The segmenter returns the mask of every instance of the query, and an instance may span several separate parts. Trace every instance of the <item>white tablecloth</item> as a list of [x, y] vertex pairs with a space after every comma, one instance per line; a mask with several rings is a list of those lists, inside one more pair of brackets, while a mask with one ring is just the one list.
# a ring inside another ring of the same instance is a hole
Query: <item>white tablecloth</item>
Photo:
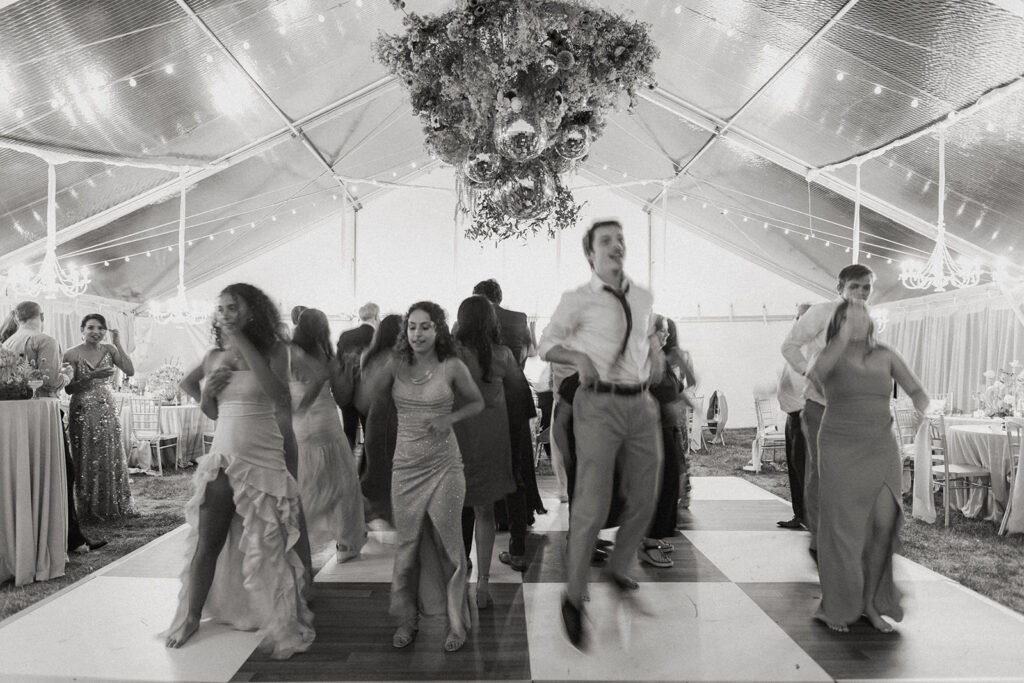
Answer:
[[64, 446], [58, 400], [53, 398], [19, 401], [0, 401], [0, 582], [13, 577], [16, 586], [63, 576], [66, 562], [67, 526], [67, 497]]
[[967, 424], [947, 426], [946, 435], [946, 446], [950, 463], [980, 466], [991, 472], [991, 493], [987, 495], [983, 489], [974, 489], [969, 493], [957, 491], [954, 499], [966, 517], [979, 517], [983, 515], [985, 519], [1000, 523], [1008, 498], [1008, 477], [1010, 470], [1010, 458], [1007, 440], [1001, 423], [989, 424]]
[[190, 461], [194, 461], [203, 454], [202, 436], [204, 432], [213, 432], [215, 428], [215, 423], [203, 414], [199, 406], [194, 404], [181, 406], [160, 406], [159, 411], [159, 423], [161, 433], [178, 435], [177, 457], [179, 466], [188, 466]]

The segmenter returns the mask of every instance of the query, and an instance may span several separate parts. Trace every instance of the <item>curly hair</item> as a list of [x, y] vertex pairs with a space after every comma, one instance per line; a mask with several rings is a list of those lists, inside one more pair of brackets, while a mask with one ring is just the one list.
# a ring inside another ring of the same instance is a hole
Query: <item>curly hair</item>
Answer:
[[325, 360], [329, 362], [334, 356], [334, 351], [330, 336], [330, 330], [327, 315], [320, 310], [313, 308], [305, 308], [300, 315], [292, 337], [293, 343], [312, 356], [319, 356], [318, 351], [322, 352]]
[[489, 299], [482, 295], [474, 295], [464, 300], [460, 305], [457, 315], [457, 323], [456, 340], [463, 349], [474, 351], [482, 372], [482, 380], [489, 383], [491, 379], [491, 367], [493, 354], [492, 345], [499, 345], [498, 323], [496, 314]]
[[[276, 327], [280, 317], [277, 307], [261, 289], [246, 283], [234, 283], [222, 289], [221, 295], [231, 296], [236, 302], [240, 299], [246, 303], [250, 313], [250, 318], [244, 325], [241, 330], [262, 355], [267, 355], [277, 342]], [[212, 328], [215, 343], [217, 348], [223, 350], [223, 340], [221, 332], [215, 321]]]
[[410, 365], [414, 363], [414, 353], [408, 338], [408, 324], [409, 316], [414, 312], [419, 310], [427, 313], [434, 324], [436, 333], [436, 340], [434, 350], [439, 360], [443, 361], [456, 355], [454, 342], [448, 326], [445, 312], [441, 306], [431, 301], [421, 301], [415, 303], [409, 308], [402, 321], [402, 326], [405, 332], [399, 335], [395, 348], [396, 353], [407, 361]]

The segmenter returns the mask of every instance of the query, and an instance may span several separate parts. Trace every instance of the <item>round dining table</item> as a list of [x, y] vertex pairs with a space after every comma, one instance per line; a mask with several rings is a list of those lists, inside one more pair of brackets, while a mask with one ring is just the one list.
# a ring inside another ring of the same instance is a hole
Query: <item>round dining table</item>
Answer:
[[67, 557], [67, 525], [68, 521], [65, 454], [59, 402], [55, 397], [16, 401], [0, 401], [0, 583], [13, 577], [15, 586], [64, 576]]

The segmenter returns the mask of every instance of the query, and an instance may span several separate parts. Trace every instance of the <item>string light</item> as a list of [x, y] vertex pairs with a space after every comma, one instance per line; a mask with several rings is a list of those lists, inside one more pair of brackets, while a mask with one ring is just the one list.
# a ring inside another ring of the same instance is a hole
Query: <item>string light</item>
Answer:
[[165, 73], [170, 75], [174, 73], [174, 65], [172, 64], [166, 64], [164, 68]]
[[913, 98], [910, 103], [910, 107], [916, 108], [919, 106], [919, 102], [918, 98]]
[[128, 81], [130, 87], [135, 88], [137, 85], [137, 81], [134, 77], [130, 77]]
[[878, 95], [882, 93], [882, 88], [880, 85], [876, 85], [873, 90], [874, 94]]

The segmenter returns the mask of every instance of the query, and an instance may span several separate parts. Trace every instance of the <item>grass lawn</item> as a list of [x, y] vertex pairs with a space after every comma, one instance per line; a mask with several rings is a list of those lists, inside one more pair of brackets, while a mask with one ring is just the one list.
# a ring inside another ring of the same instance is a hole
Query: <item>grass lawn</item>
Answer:
[[[906, 515], [901, 535], [903, 555], [982, 594], [1020, 613], [1024, 613], [1024, 535], [998, 537], [995, 523], [966, 519], [954, 511], [949, 530], [939, 524], [931, 526]], [[98, 551], [82, 555], [71, 555], [64, 577], [16, 588], [11, 581], [0, 586], [0, 621], [66, 587], [183, 523], [183, 506], [189, 495], [191, 470], [159, 477], [133, 477], [132, 486], [141, 514], [138, 518], [85, 526], [83, 531], [91, 539], [105, 538], [111, 543]], [[714, 445], [705, 453], [690, 454], [692, 476], [738, 476], [789, 500], [788, 478], [783, 464], [777, 468], [767, 465], [760, 475], [745, 472], [740, 468], [749, 461], [754, 429], [726, 430], [726, 446]], [[941, 497], [937, 497], [937, 506], [941, 511]], [[905, 502], [909, 511], [909, 498]]]

